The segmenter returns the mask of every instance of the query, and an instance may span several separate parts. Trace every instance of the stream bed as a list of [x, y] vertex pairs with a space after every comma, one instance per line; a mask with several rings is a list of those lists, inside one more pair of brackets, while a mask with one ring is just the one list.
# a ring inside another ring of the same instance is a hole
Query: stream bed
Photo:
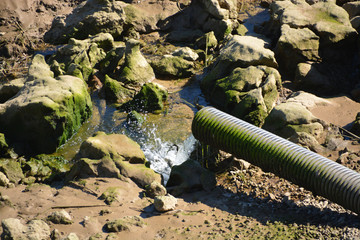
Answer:
[[62, 146], [58, 150], [56, 154], [61, 155], [70, 161], [73, 160], [80, 147], [81, 143], [98, 131], [102, 131], [108, 134], [112, 133], [125, 134], [139, 144], [149, 162], [152, 169], [162, 175], [165, 183], [167, 182], [172, 166], [181, 164], [188, 159], [195, 146], [196, 141], [191, 132], [191, 126], [192, 120], [196, 111], [195, 103], [206, 106], [207, 102], [202, 95], [199, 84], [200, 80], [196, 78], [192, 80], [186, 79], [169, 81], [155, 80], [157, 83], [161, 84], [167, 88], [169, 92], [168, 105], [166, 112], [159, 114], [142, 114], [145, 120], [141, 127], [135, 128], [130, 126], [126, 123], [127, 113], [119, 111], [113, 105], [108, 105], [104, 99], [99, 98], [97, 93], [92, 94], [93, 108], [93, 114], [91, 118], [84, 123], [77, 133]]

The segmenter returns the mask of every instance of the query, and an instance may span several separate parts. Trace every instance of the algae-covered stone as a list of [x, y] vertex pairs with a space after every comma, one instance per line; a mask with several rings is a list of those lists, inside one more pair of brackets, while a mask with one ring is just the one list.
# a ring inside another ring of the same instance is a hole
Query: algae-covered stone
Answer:
[[239, 118], [241, 118], [260, 127], [263, 123], [265, 118], [274, 106], [278, 97], [278, 90], [281, 86], [281, 77], [277, 70], [273, 68], [265, 66], [251, 66], [246, 68], [237, 68], [233, 70], [229, 76], [218, 80], [211, 85], [211, 83], [203, 83], [203, 90], [209, 94], [210, 101], [220, 108]]
[[155, 181], [145, 187], [146, 191], [146, 195], [152, 198], [156, 197], [157, 196], [165, 196], [167, 193], [167, 191], [165, 187], [160, 183], [156, 181]]
[[105, 95], [106, 99], [112, 102], [123, 103], [127, 101], [134, 95], [135, 91], [131, 89], [126, 88], [126, 87], [123, 83], [111, 78], [107, 75], [105, 75], [104, 88]]
[[203, 91], [207, 92], [213, 87], [216, 80], [223, 78], [230, 72], [239, 67], [245, 68], [251, 66], [264, 65], [270, 67], [277, 68], [278, 65], [275, 59], [274, 53], [269, 49], [265, 49], [265, 42], [259, 38], [248, 36], [233, 36], [222, 49], [218, 58], [215, 63], [212, 67], [211, 71], [205, 76], [201, 83]]
[[154, 83], [148, 83], [143, 85], [139, 93], [129, 102], [125, 104], [120, 108], [125, 109], [135, 110], [141, 112], [154, 112], [152, 113], [162, 112], [164, 109], [164, 104], [167, 100], [168, 96], [167, 90], [165, 88], [158, 84]]
[[117, 168], [118, 167], [119, 168], [122, 175], [129, 178], [135, 182], [137, 184], [143, 188], [155, 181], [160, 182], [161, 182], [161, 175], [155, 172], [150, 168], [144, 164], [132, 164], [126, 161], [115, 160]]
[[36, 177], [37, 179], [46, 180], [50, 180], [70, 170], [70, 165], [68, 161], [62, 157], [56, 156], [47, 155], [43, 154], [44, 155], [39, 155], [34, 157], [27, 161], [22, 164], [22, 168], [26, 177]]
[[121, 178], [121, 174], [114, 161], [109, 157], [103, 157], [102, 159], [96, 160], [85, 158], [78, 159], [66, 176], [65, 180], [66, 182], [71, 181], [76, 178], [100, 177], [111, 178]]
[[257, 126], [261, 126], [264, 122], [265, 119], [268, 114], [268, 112], [262, 95], [262, 91], [261, 88], [257, 88], [252, 90], [248, 92], [234, 108], [234, 110], [230, 113], [234, 116], [242, 119]]
[[114, 202], [120, 202], [122, 197], [127, 194], [127, 191], [121, 187], [110, 187], [105, 190], [100, 197], [100, 199], [105, 201], [106, 204], [110, 205]]
[[186, 60], [190, 61], [194, 61], [198, 59], [199, 57], [199, 55], [190, 48], [188, 47], [183, 47], [176, 50], [171, 54], [174, 56], [178, 56], [184, 58]]
[[146, 224], [143, 219], [142, 217], [136, 216], [127, 216], [120, 219], [115, 220], [107, 222], [104, 227], [109, 232], [115, 232], [130, 231], [132, 227], [144, 227]]
[[100, 71], [106, 74], [114, 73], [117, 67], [123, 64], [125, 53], [125, 46], [118, 46], [120, 47], [116, 47], [107, 52], [105, 58], [100, 62], [99, 67]]
[[[35, 153], [50, 153], [54, 151], [77, 131], [81, 125], [92, 113], [92, 103], [85, 83], [80, 79], [75, 77], [64, 75], [55, 79], [49, 67], [46, 63], [42, 55], [36, 55], [33, 60], [29, 70], [29, 74], [28, 79], [24, 86], [15, 97], [0, 105], [0, 131], [4, 133], [20, 152]], [[35, 69], [44, 69], [39, 73]]]
[[140, 163], [144, 164], [146, 161], [145, 156], [138, 144], [126, 136], [121, 134], [107, 134], [103, 132], [97, 132], [94, 136], [89, 138], [81, 144], [79, 152], [79, 156], [83, 158], [100, 159], [107, 156], [113, 159], [118, 159], [130, 162], [131, 163]]
[[126, 42], [125, 57], [125, 62], [121, 69], [118, 77], [119, 81], [123, 82], [127, 87], [131, 87], [135, 89], [140, 89], [142, 85], [153, 80], [155, 77], [154, 71], [147, 61], [141, 53], [140, 50], [140, 42], [133, 39], [131, 39]]
[[208, 49], [212, 48], [215, 48], [218, 44], [217, 38], [216, 37], [213, 31], [211, 31], [205, 34], [201, 37], [196, 40], [195, 45], [199, 48], [203, 49], [204, 51], [207, 47]]
[[96, 176], [103, 177], [116, 177], [120, 179], [121, 175], [129, 178], [141, 186], [144, 187], [154, 181], [161, 182], [161, 176], [148, 167], [148, 163], [145, 158], [145, 156], [138, 144], [126, 136], [119, 134], [110, 134], [108, 135], [103, 132], [97, 132], [94, 136], [87, 139], [81, 146], [77, 158], [80, 158], [71, 170], [67, 177], [68, 181], [76, 177]]
[[130, 112], [127, 116], [126, 121], [129, 126], [134, 127], [138, 127], [142, 125], [144, 121], [144, 117], [139, 113], [136, 111], [134, 110]]
[[104, 49], [108, 49], [112, 45], [114, 44], [113, 38], [104, 33], [105, 34], [99, 34], [88, 39], [83, 40], [79, 40], [72, 38], [69, 40], [68, 44], [58, 49], [58, 50], [49, 60], [51, 67], [55, 72], [57, 76], [64, 73], [88, 80], [88, 77], [93, 73], [93, 68], [105, 59], [106, 54]]
[[16, 184], [20, 182], [24, 177], [23, 171], [22, 171], [20, 162], [17, 161], [12, 159], [0, 159], [0, 171], [3, 172], [10, 181], [11, 182]]
[[263, 128], [285, 138], [288, 138], [295, 134], [300, 132], [304, 132], [308, 133], [318, 139], [321, 137], [324, 131], [324, 128], [319, 119], [315, 118], [310, 111], [303, 106], [297, 103], [290, 103], [283, 103], [276, 106], [265, 120]]
[[182, 78], [189, 77], [194, 74], [194, 66], [193, 62], [188, 61], [181, 57], [177, 56], [166, 55], [164, 56], [158, 60], [154, 60], [151, 62], [151, 66], [152, 66], [156, 74], [164, 76], [167, 76], [177, 78]]

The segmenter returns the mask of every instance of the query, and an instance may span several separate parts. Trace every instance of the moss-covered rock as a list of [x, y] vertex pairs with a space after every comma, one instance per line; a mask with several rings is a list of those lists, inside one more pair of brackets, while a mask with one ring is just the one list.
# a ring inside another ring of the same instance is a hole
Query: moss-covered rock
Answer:
[[122, 111], [123, 110], [135, 110], [141, 112], [145, 112], [158, 113], [163, 111], [165, 106], [164, 104], [167, 100], [168, 96], [167, 90], [165, 88], [158, 84], [154, 83], [148, 83], [144, 85], [143, 85], [139, 93], [129, 102], [121, 106]]
[[304, 132], [309, 134], [313, 136], [317, 139], [320, 139], [323, 135], [324, 131], [324, 127], [320, 120], [314, 117], [310, 111], [309, 111], [303, 106], [297, 103], [290, 103], [283, 103], [276, 106], [265, 120], [263, 127], [264, 129], [272, 132], [284, 138], [288, 138], [299, 132]]
[[16, 184], [20, 182], [24, 177], [23, 171], [22, 171], [20, 162], [16, 160], [10, 159], [0, 159], [0, 171], [3, 172], [10, 181], [11, 182]]
[[105, 75], [104, 88], [105, 96], [106, 100], [109, 100], [110, 102], [123, 103], [129, 100], [130, 100], [130, 98], [134, 96], [135, 92], [134, 90], [126, 88], [123, 83], [111, 78], [107, 75]]
[[130, 112], [127, 116], [126, 121], [129, 126], [134, 127], [140, 127], [143, 123], [145, 121], [143, 116], [139, 113], [136, 111], [134, 110]]
[[87, 39], [83, 40], [79, 40], [72, 38], [69, 40], [68, 44], [58, 49], [58, 50], [49, 60], [51, 67], [55, 72], [57, 76], [64, 73], [78, 77], [82, 76], [83, 80], [88, 80], [89, 76], [93, 73], [93, 68], [105, 59], [106, 55], [105, 50], [109, 48], [114, 45], [114, 40], [110, 34], [103, 33], [91, 37]]
[[119, 75], [117, 79], [125, 84], [129, 88], [133, 88], [139, 90], [143, 84], [152, 81], [155, 77], [154, 71], [150, 65], [141, 53], [140, 50], [140, 42], [133, 39], [131, 39], [126, 42], [125, 57], [125, 62], [120, 71]]
[[105, 157], [109, 157], [113, 159], [118, 159], [130, 162], [131, 163], [145, 163], [146, 161], [145, 156], [138, 144], [126, 136], [119, 134], [107, 134], [103, 132], [97, 132], [94, 136], [89, 138], [81, 144], [78, 156], [82, 158], [99, 159]]
[[211, 102], [220, 108], [239, 118], [243, 119], [260, 127], [264, 122], [265, 118], [274, 106], [279, 95], [278, 90], [281, 86], [281, 77], [277, 70], [273, 68], [265, 66], [251, 66], [246, 68], [237, 68], [233, 70], [229, 76], [218, 80], [212, 85], [203, 85], [210, 93], [208, 96]]
[[274, 53], [269, 49], [265, 48], [265, 42], [259, 38], [248, 36], [233, 36], [222, 49], [220, 52], [220, 54], [215, 63], [212, 67], [210, 72], [205, 76], [201, 83], [201, 87], [203, 91], [207, 94], [213, 89], [214, 85], [217, 80], [225, 77], [236, 68], [239, 67], [246, 68], [250, 66], [254, 66], [263, 65], [268, 67], [277, 68], [277, 64]]
[[143, 187], [150, 184], [154, 181], [161, 182], [161, 176], [148, 167], [148, 163], [145, 158], [145, 156], [138, 144], [126, 136], [119, 134], [110, 134], [108, 135], [103, 132], [98, 132], [94, 136], [89, 138], [81, 145], [77, 159], [81, 158], [73, 167], [67, 177], [67, 181], [77, 177], [86, 177], [90, 176], [107, 177], [127, 177], [131, 179], [136, 183]]
[[115, 220], [107, 222], [104, 227], [108, 232], [115, 232], [130, 231], [132, 227], [142, 227], [146, 225], [146, 224], [143, 219], [143, 218], [136, 216], [127, 216], [120, 219]]
[[70, 163], [64, 158], [60, 156], [55, 156], [42, 154], [34, 157], [25, 162], [23, 162], [22, 167], [24, 173], [26, 177], [34, 177], [41, 181], [47, 180], [51, 181], [57, 176], [61, 177], [64, 173], [70, 170]]
[[[64, 75], [55, 79], [49, 67], [46, 63], [42, 55], [36, 55], [33, 60], [29, 70], [29, 75], [24, 86], [15, 97], [0, 105], [0, 129], [14, 146], [16, 151], [35, 154], [44, 153], [52, 153], [78, 130], [81, 125], [92, 114], [92, 105], [89, 93], [87, 91], [87, 87], [83, 80], [75, 77]], [[42, 69], [37, 73], [36, 69]]]
[[124, 60], [125, 52], [125, 46], [118, 46], [120, 47], [116, 47], [107, 52], [105, 58], [100, 62], [99, 67], [100, 71], [105, 74], [109, 74], [114, 73], [117, 67], [122, 65]]
[[161, 76], [166, 76], [174, 78], [184, 78], [189, 77], [194, 74], [194, 66], [193, 62], [184, 59], [184, 58], [177, 56], [166, 55], [162, 57], [162, 58], [151, 61], [151, 65], [154, 69], [155, 73]]
[[101, 194], [100, 199], [105, 201], [106, 204], [110, 205], [114, 202], [120, 202], [122, 197], [127, 194], [127, 190], [119, 186], [116, 187], [109, 187]]

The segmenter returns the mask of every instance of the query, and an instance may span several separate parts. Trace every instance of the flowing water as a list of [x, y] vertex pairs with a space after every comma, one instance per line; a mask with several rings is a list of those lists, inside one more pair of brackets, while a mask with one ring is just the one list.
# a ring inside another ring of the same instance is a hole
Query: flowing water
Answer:
[[72, 160], [80, 148], [81, 143], [98, 131], [102, 131], [108, 133], [113, 133], [124, 134], [131, 138], [139, 144], [149, 162], [151, 168], [163, 176], [165, 183], [167, 182], [172, 166], [180, 164], [188, 159], [195, 146], [196, 141], [191, 133], [191, 123], [196, 109], [193, 104], [196, 102], [202, 105], [207, 105], [205, 100], [201, 95], [201, 91], [199, 85], [199, 80], [188, 81], [177, 86], [177, 82], [166, 81], [166, 86], [169, 90], [169, 105], [167, 111], [161, 114], [143, 114], [145, 120], [141, 127], [137, 128], [131, 127], [126, 123], [127, 114], [119, 111], [111, 105], [107, 105], [105, 100], [100, 98], [96, 95], [93, 96], [93, 115], [88, 121], [84, 123], [77, 133], [62, 146], [58, 149], [57, 153], [64, 156], [67, 160]]

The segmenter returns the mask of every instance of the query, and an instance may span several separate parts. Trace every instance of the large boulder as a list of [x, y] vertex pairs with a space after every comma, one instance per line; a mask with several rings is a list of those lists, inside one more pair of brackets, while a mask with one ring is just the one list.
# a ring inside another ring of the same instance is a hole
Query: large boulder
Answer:
[[281, 35], [277, 43], [275, 53], [281, 67], [284, 68], [290, 72], [294, 72], [296, 68], [298, 63], [302, 63], [307, 61], [311, 61], [315, 62], [320, 59], [319, 54], [319, 36], [318, 36], [308, 28], [291, 28], [289, 25], [285, 24], [281, 28]]
[[155, 83], [145, 83], [142, 87], [139, 93], [130, 101], [122, 105], [121, 108], [122, 110], [143, 112], [160, 113], [165, 109], [165, 104], [168, 98], [168, 92], [164, 87], [159, 84]]
[[275, 105], [278, 97], [278, 90], [281, 86], [281, 78], [276, 69], [265, 66], [251, 66], [246, 68], [237, 68], [232, 71], [230, 75], [224, 78], [217, 80], [214, 87], [209, 89], [211, 92], [209, 96], [210, 99], [213, 104], [239, 118], [241, 118], [258, 126], [262, 125], [266, 116], [267, 116]]
[[151, 65], [157, 75], [169, 77], [174, 78], [184, 78], [189, 77], [194, 74], [194, 66], [193, 62], [186, 60], [179, 56], [165, 55], [160, 58], [161, 59], [156, 59], [152, 61], [151, 60]]
[[119, 75], [117, 79], [125, 84], [128, 88], [132, 88], [140, 91], [141, 86], [146, 83], [152, 81], [155, 77], [154, 71], [150, 65], [141, 53], [140, 50], [140, 42], [133, 39], [131, 39], [126, 42], [125, 57], [125, 62], [120, 70]]
[[114, 40], [112, 36], [108, 33], [102, 33], [84, 40], [77, 40], [73, 38], [69, 40], [67, 45], [65, 45], [57, 50], [57, 51], [49, 60], [52, 69], [56, 76], [66, 74], [64, 73], [82, 78], [82, 79], [87, 80], [92, 73], [94, 67], [100, 62], [105, 59], [106, 55], [105, 51], [113, 48]]
[[271, 17], [267, 27], [264, 28], [270, 36], [271, 34], [276, 44], [275, 54], [280, 66], [280, 70], [290, 78], [293, 78], [299, 63], [313, 62], [318, 64], [311, 66], [321, 72], [320, 68], [324, 69], [323, 65], [332, 65], [323, 71], [329, 78], [333, 77], [332, 84], [340, 83], [340, 89], [339, 86], [334, 87], [339, 90], [353, 85], [342, 86], [341, 82], [346, 82], [353, 81], [354, 78], [352, 69], [357, 52], [357, 32], [352, 26], [349, 19], [349, 14], [342, 8], [336, 5], [335, 1], [319, 1], [311, 5], [304, 0], [294, 1], [287, 0], [283, 1], [273, 1], [270, 7], [271, 13]]
[[31, 153], [49, 153], [53, 152], [76, 132], [84, 121], [89, 118], [92, 112], [92, 105], [89, 93], [87, 91], [87, 87], [84, 81], [76, 77], [64, 75], [57, 78], [53, 78], [53, 73], [45, 62], [43, 55], [36, 55], [33, 60], [29, 70], [27, 80], [23, 88], [12, 98], [0, 105], [0, 131], [6, 135], [10, 143], [14, 144], [16, 148], [22, 152]]
[[199, 162], [189, 159], [181, 164], [173, 167], [171, 170], [170, 176], [166, 186], [168, 190], [172, 195], [177, 196], [185, 192], [189, 192], [203, 189], [207, 191], [213, 189], [216, 185], [216, 181], [215, 174], [209, 170], [202, 167]]
[[292, 102], [283, 103], [276, 106], [265, 120], [263, 127], [263, 129], [267, 130], [276, 134], [284, 138], [289, 138], [301, 132], [304, 132], [314, 137], [318, 140], [323, 137], [324, 131], [324, 123], [312, 115], [312, 113], [301, 104]]
[[136, 183], [143, 187], [150, 184], [154, 181], [161, 182], [161, 176], [148, 167], [149, 165], [142, 150], [138, 144], [126, 136], [119, 134], [106, 134], [103, 132], [98, 132], [92, 137], [83, 142], [78, 153], [76, 163], [71, 170], [67, 177], [67, 180], [71, 180], [76, 177], [84, 178], [93, 176], [100, 177], [112, 177], [121, 178], [121, 176], [130, 178]]
[[43, 240], [50, 239], [50, 228], [48, 224], [41, 220], [33, 220], [29, 221], [26, 225], [22, 224], [20, 220], [18, 219], [13, 218], [10, 218], [2, 220], [2, 226], [3, 232], [1, 236], [1, 239], [32, 239]]
[[51, 28], [44, 36], [44, 41], [55, 44], [62, 44], [67, 42], [70, 38], [85, 39], [91, 35], [95, 35], [99, 33], [109, 33], [116, 38], [119, 38], [123, 31], [124, 24], [126, 19], [126, 15], [122, 6], [123, 5], [120, 1], [100, 0], [88, 0], [75, 9], [71, 14], [66, 17], [64, 16], [57, 16], [53, 21]]
[[207, 92], [212, 89], [216, 81], [217, 80], [223, 78], [228, 75], [231, 71], [237, 67], [241, 67], [245, 68], [251, 66], [264, 65], [270, 67], [276, 68], [278, 66], [275, 57], [274, 53], [269, 49], [265, 48], [265, 42], [259, 38], [248, 36], [233, 36], [226, 44], [221, 50], [218, 58], [215, 63], [210, 72], [206, 75], [201, 84], [203, 91]]
[[213, 31], [217, 39], [221, 40], [228, 34], [238, 27], [237, 17], [238, 9], [237, 1], [231, 0], [220, 1], [216, 0], [201, 0], [199, 1], [192, 1], [189, 6], [179, 13], [170, 17], [160, 24], [162, 30], [171, 31], [167, 38], [169, 41], [178, 42], [191, 42], [200, 37], [202, 34]]

